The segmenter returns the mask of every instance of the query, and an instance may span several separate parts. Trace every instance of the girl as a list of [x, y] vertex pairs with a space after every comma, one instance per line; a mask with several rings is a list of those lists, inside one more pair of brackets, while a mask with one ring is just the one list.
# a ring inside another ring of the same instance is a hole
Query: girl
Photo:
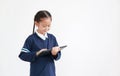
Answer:
[[[22, 59], [22, 60], [30, 62], [30, 76], [56, 76], [55, 71], [55, 67], [54, 60], [56, 60], [60, 59], [61, 55], [60, 48], [59, 49], [58, 44], [54, 35], [48, 33], [46, 32], [50, 29], [52, 18], [51, 14], [47, 11], [46, 10], [42, 10], [38, 12], [37, 13], [34, 18], [33, 34], [30, 35], [26, 40], [23, 46], [22, 50], [19, 55], [20, 59]], [[45, 52], [46, 49], [53, 49], [50, 51]], [[37, 28], [37, 29], [34, 33], [35, 25]]]

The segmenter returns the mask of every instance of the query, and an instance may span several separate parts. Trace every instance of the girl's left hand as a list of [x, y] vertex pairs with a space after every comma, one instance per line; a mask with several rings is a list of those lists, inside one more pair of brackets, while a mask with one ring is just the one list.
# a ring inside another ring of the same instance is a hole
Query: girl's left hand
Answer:
[[60, 50], [61, 49], [57, 46], [58, 47], [53, 47], [51, 52], [53, 56], [54, 55], [55, 56]]

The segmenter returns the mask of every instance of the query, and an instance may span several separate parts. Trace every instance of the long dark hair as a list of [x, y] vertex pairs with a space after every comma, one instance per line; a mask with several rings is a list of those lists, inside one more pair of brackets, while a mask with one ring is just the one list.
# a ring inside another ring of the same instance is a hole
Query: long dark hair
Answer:
[[33, 32], [34, 34], [35, 25], [35, 21], [38, 22], [42, 21], [41, 20], [41, 18], [49, 18], [50, 17], [52, 21], [52, 17], [51, 15], [48, 11], [44, 10], [41, 10], [37, 12], [34, 18], [34, 19]]

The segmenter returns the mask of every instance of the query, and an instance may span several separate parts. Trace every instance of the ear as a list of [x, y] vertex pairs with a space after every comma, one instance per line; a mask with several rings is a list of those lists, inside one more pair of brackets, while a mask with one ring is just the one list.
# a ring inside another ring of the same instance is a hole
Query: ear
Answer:
[[38, 28], [38, 23], [39, 22], [35, 21], [35, 24]]

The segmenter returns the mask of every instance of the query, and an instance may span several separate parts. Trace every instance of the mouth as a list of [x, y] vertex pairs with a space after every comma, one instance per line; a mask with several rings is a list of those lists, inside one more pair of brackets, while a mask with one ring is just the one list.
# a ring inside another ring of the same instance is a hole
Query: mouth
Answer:
[[47, 31], [43, 31], [44, 34], [48, 32]]

